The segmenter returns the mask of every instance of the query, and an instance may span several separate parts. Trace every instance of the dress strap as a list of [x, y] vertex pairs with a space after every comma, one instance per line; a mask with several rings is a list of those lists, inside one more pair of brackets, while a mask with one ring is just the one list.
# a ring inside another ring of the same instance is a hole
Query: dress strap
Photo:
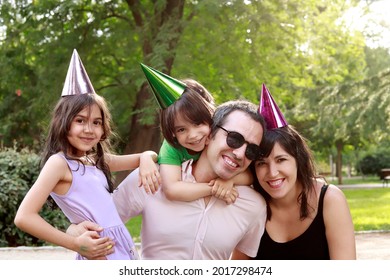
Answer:
[[327, 191], [328, 187], [328, 185], [323, 185], [321, 189], [320, 198], [319, 197], [318, 213], [322, 213], [323, 211], [323, 203], [325, 192]]
[[57, 155], [63, 158], [66, 162], [68, 166], [72, 172], [78, 171], [81, 165], [83, 168], [83, 174], [85, 171], [85, 164], [80, 161], [76, 160], [74, 160], [66, 158], [64, 154], [60, 152], [55, 155]]

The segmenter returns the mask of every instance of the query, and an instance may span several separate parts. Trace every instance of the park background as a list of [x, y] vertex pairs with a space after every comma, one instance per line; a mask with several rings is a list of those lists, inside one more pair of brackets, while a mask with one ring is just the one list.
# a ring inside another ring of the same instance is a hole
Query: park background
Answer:
[[[38, 245], [42, 243], [16, 229], [13, 224], [13, 218], [19, 203], [39, 172], [38, 158], [49, 122], [51, 110], [60, 97], [73, 49], [77, 49], [97, 93], [105, 97], [109, 103], [118, 136], [114, 142], [117, 153], [133, 153], [148, 150], [159, 150], [161, 139], [157, 114], [158, 106], [152, 95], [140, 66], [140, 62], [178, 78], [193, 78], [199, 81], [212, 93], [218, 104], [233, 99], [243, 98], [259, 103], [261, 84], [265, 83], [288, 121], [305, 136], [314, 152], [319, 171], [340, 186], [356, 177], [360, 183], [381, 183], [379, 173], [381, 169], [390, 167], [390, 103], [390, 24], [386, 19], [386, 1], [336, 0], [332, 1], [242, 0], [156, 0], [152, 1], [60, 0], [0, 0], [0, 233], [0, 246]], [[368, 190], [344, 191], [350, 204], [356, 230], [390, 230], [389, 188], [374, 188]], [[62, 214], [47, 207], [43, 211], [45, 218], [60, 228], [67, 226]], [[128, 173], [117, 173], [117, 185]], [[367, 217], [366, 222], [360, 222], [361, 217]], [[134, 219], [138, 229], [140, 222]]]

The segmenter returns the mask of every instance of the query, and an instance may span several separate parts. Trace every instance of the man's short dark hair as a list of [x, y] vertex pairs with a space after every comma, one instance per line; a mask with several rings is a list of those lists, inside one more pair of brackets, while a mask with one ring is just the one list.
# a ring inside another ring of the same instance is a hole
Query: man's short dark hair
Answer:
[[254, 104], [248, 101], [244, 100], [232, 100], [234, 101], [229, 101], [221, 104], [217, 107], [213, 116], [213, 123], [211, 127], [211, 138], [214, 137], [218, 128], [217, 126], [224, 126], [227, 116], [231, 113], [235, 111], [240, 111], [245, 113], [256, 122], [260, 123], [263, 129], [263, 136], [265, 131], [265, 122], [263, 116], [259, 114], [258, 107]]

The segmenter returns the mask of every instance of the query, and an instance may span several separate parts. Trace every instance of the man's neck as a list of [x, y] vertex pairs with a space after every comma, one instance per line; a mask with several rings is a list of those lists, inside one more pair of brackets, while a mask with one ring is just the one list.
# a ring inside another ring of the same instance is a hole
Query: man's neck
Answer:
[[205, 151], [203, 152], [202, 152], [198, 160], [193, 163], [192, 167], [192, 171], [193, 175], [195, 178], [196, 182], [201, 183], [207, 183], [217, 178], [217, 176], [214, 172], [212, 167], [211, 167], [206, 155]]

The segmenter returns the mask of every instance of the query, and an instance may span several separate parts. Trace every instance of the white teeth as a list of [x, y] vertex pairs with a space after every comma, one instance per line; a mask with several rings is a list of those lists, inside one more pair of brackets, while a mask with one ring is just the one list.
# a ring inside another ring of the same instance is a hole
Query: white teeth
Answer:
[[235, 168], [238, 166], [237, 164], [230, 160], [230, 158], [226, 157], [224, 157], [225, 162], [229, 165]]
[[192, 142], [188, 143], [191, 145], [195, 145], [200, 143], [202, 139]]
[[280, 179], [275, 181], [270, 181], [269, 182], [268, 181], [269, 185], [273, 186], [277, 186], [281, 184], [283, 181], [284, 180]]

